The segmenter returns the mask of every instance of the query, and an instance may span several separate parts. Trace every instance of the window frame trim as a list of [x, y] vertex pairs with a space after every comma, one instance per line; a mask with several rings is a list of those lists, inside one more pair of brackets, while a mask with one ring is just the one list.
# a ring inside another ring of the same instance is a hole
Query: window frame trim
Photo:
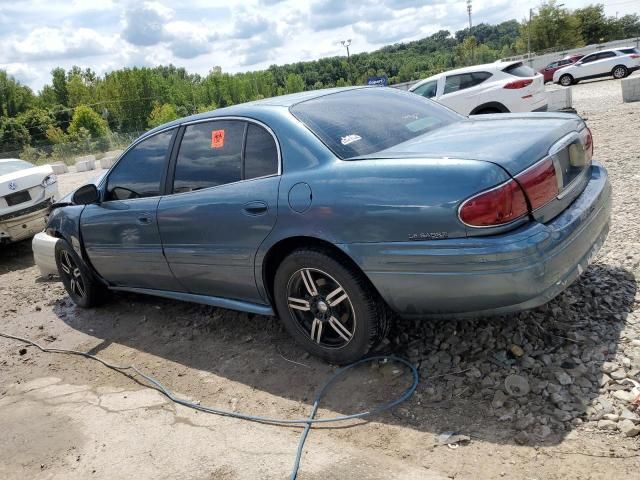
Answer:
[[[100, 194], [100, 203], [115, 202], [126, 202], [140, 200], [145, 200], [162, 197], [166, 186], [166, 180], [169, 174], [168, 170], [175, 146], [180, 127], [180, 125], [172, 125], [147, 135], [142, 136], [137, 139], [128, 146], [110, 168], [101, 180], [97, 187]], [[108, 181], [113, 172], [131, 150], [141, 143], [157, 135], [167, 132], [171, 130], [175, 130], [172, 134], [164, 161], [164, 166], [159, 185], [159, 195], [121, 200], [114, 199], [106, 200]]]
[[[171, 196], [190, 194], [223, 187], [240, 183], [278, 176], [282, 175], [283, 166], [281, 148], [278, 138], [273, 130], [267, 125], [261, 121], [250, 117], [236, 116], [216, 116], [196, 120], [188, 121], [180, 124], [178, 133], [174, 139], [166, 178], [164, 195]], [[175, 173], [177, 162], [177, 158], [186, 127], [197, 124], [215, 122], [218, 121], [240, 121], [245, 123], [244, 128], [241, 156], [241, 176], [244, 176], [245, 153], [248, 128], [248, 124], [252, 123], [264, 129], [270, 134], [276, 145], [278, 169], [276, 173], [255, 177], [248, 179], [241, 178], [240, 180], [219, 185], [203, 188], [196, 191], [177, 192], [173, 192], [173, 185], [175, 178]]]

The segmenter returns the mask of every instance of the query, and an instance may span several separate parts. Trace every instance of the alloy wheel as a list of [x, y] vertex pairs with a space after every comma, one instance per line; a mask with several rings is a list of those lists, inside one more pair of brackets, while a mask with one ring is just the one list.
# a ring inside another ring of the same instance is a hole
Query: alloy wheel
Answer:
[[290, 278], [287, 287], [289, 314], [295, 319], [298, 326], [312, 341], [322, 347], [337, 349], [346, 346], [353, 338], [356, 327], [355, 311], [346, 291], [332, 276], [318, 269], [304, 268], [295, 272]]
[[613, 76], [617, 79], [623, 78], [626, 74], [626, 73], [625, 69], [621, 67], [616, 67], [618, 68], [614, 69]]
[[563, 76], [560, 80], [561, 85], [566, 86], [570, 86], [571, 84], [571, 78], [568, 76]]
[[67, 278], [71, 292], [81, 298], [85, 297], [86, 291], [83, 277], [80, 270], [71, 256], [65, 249], [61, 251], [60, 265], [63, 275]]

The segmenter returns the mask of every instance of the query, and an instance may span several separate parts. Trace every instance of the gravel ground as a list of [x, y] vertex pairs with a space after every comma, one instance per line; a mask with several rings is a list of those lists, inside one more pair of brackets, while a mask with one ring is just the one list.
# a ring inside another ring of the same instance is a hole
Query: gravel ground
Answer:
[[[622, 104], [618, 80], [583, 82], [573, 88], [574, 106], [594, 131], [595, 157], [608, 168], [614, 190], [613, 220], [610, 235], [592, 266], [564, 293], [543, 307], [516, 315], [460, 321], [398, 322], [380, 350], [406, 355], [420, 367], [421, 383], [415, 397], [394, 411], [354, 428], [315, 428], [308, 439], [300, 479], [477, 478], [556, 479], [634, 477], [640, 469], [640, 296], [637, 283], [640, 273], [640, 229], [638, 225], [640, 170], [640, 104]], [[0, 338], [0, 477], [5, 478], [118, 478], [126, 476], [226, 479], [287, 478], [299, 432], [199, 414], [170, 404], [164, 398], [126, 378], [80, 358], [45, 355]], [[134, 295], [115, 295], [107, 306], [90, 312], [74, 308], [59, 283], [39, 280], [26, 242], [0, 251], [0, 329], [36, 339], [52, 347], [85, 349], [117, 363], [134, 363], [177, 391], [203, 403], [246, 412], [292, 418], [307, 415], [314, 393], [335, 368], [309, 357], [292, 343], [275, 319]], [[384, 401], [406, 386], [407, 376], [390, 364], [356, 370], [327, 397], [320, 414], [349, 413]], [[83, 183], [96, 172], [60, 176], [62, 191]], [[455, 439], [458, 449], [443, 446]]]

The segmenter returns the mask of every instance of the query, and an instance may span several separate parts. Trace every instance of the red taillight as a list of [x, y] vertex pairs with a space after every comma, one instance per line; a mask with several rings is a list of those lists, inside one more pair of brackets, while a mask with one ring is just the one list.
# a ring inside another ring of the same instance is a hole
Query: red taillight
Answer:
[[532, 211], [546, 204], [558, 195], [558, 182], [552, 158], [547, 158], [515, 177], [526, 193], [531, 205]]
[[630, 54], [629, 57], [633, 59], [637, 59], [640, 58], [640, 54]]
[[521, 80], [516, 80], [508, 83], [504, 85], [503, 89], [520, 89], [532, 84], [534, 80], [530, 79], [519, 79]]
[[499, 186], [476, 195], [465, 201], [461, 206], [459, 210], [459, 218], [466, 224], [473, 227], [486, 227], [497, 226], [511, 222], [527, 214], [527, 206], [525, 197], [522, 190], [516, 181], [511, 180]]

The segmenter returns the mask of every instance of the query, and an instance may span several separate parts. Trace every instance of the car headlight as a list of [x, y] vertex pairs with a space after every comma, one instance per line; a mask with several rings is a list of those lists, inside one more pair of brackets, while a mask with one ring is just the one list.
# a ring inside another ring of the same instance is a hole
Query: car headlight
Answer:
[[55, 174], [52, 174], [45, 177], [41, 184], [45, 188], [56, 183], [57, 182], [57, 178]]

